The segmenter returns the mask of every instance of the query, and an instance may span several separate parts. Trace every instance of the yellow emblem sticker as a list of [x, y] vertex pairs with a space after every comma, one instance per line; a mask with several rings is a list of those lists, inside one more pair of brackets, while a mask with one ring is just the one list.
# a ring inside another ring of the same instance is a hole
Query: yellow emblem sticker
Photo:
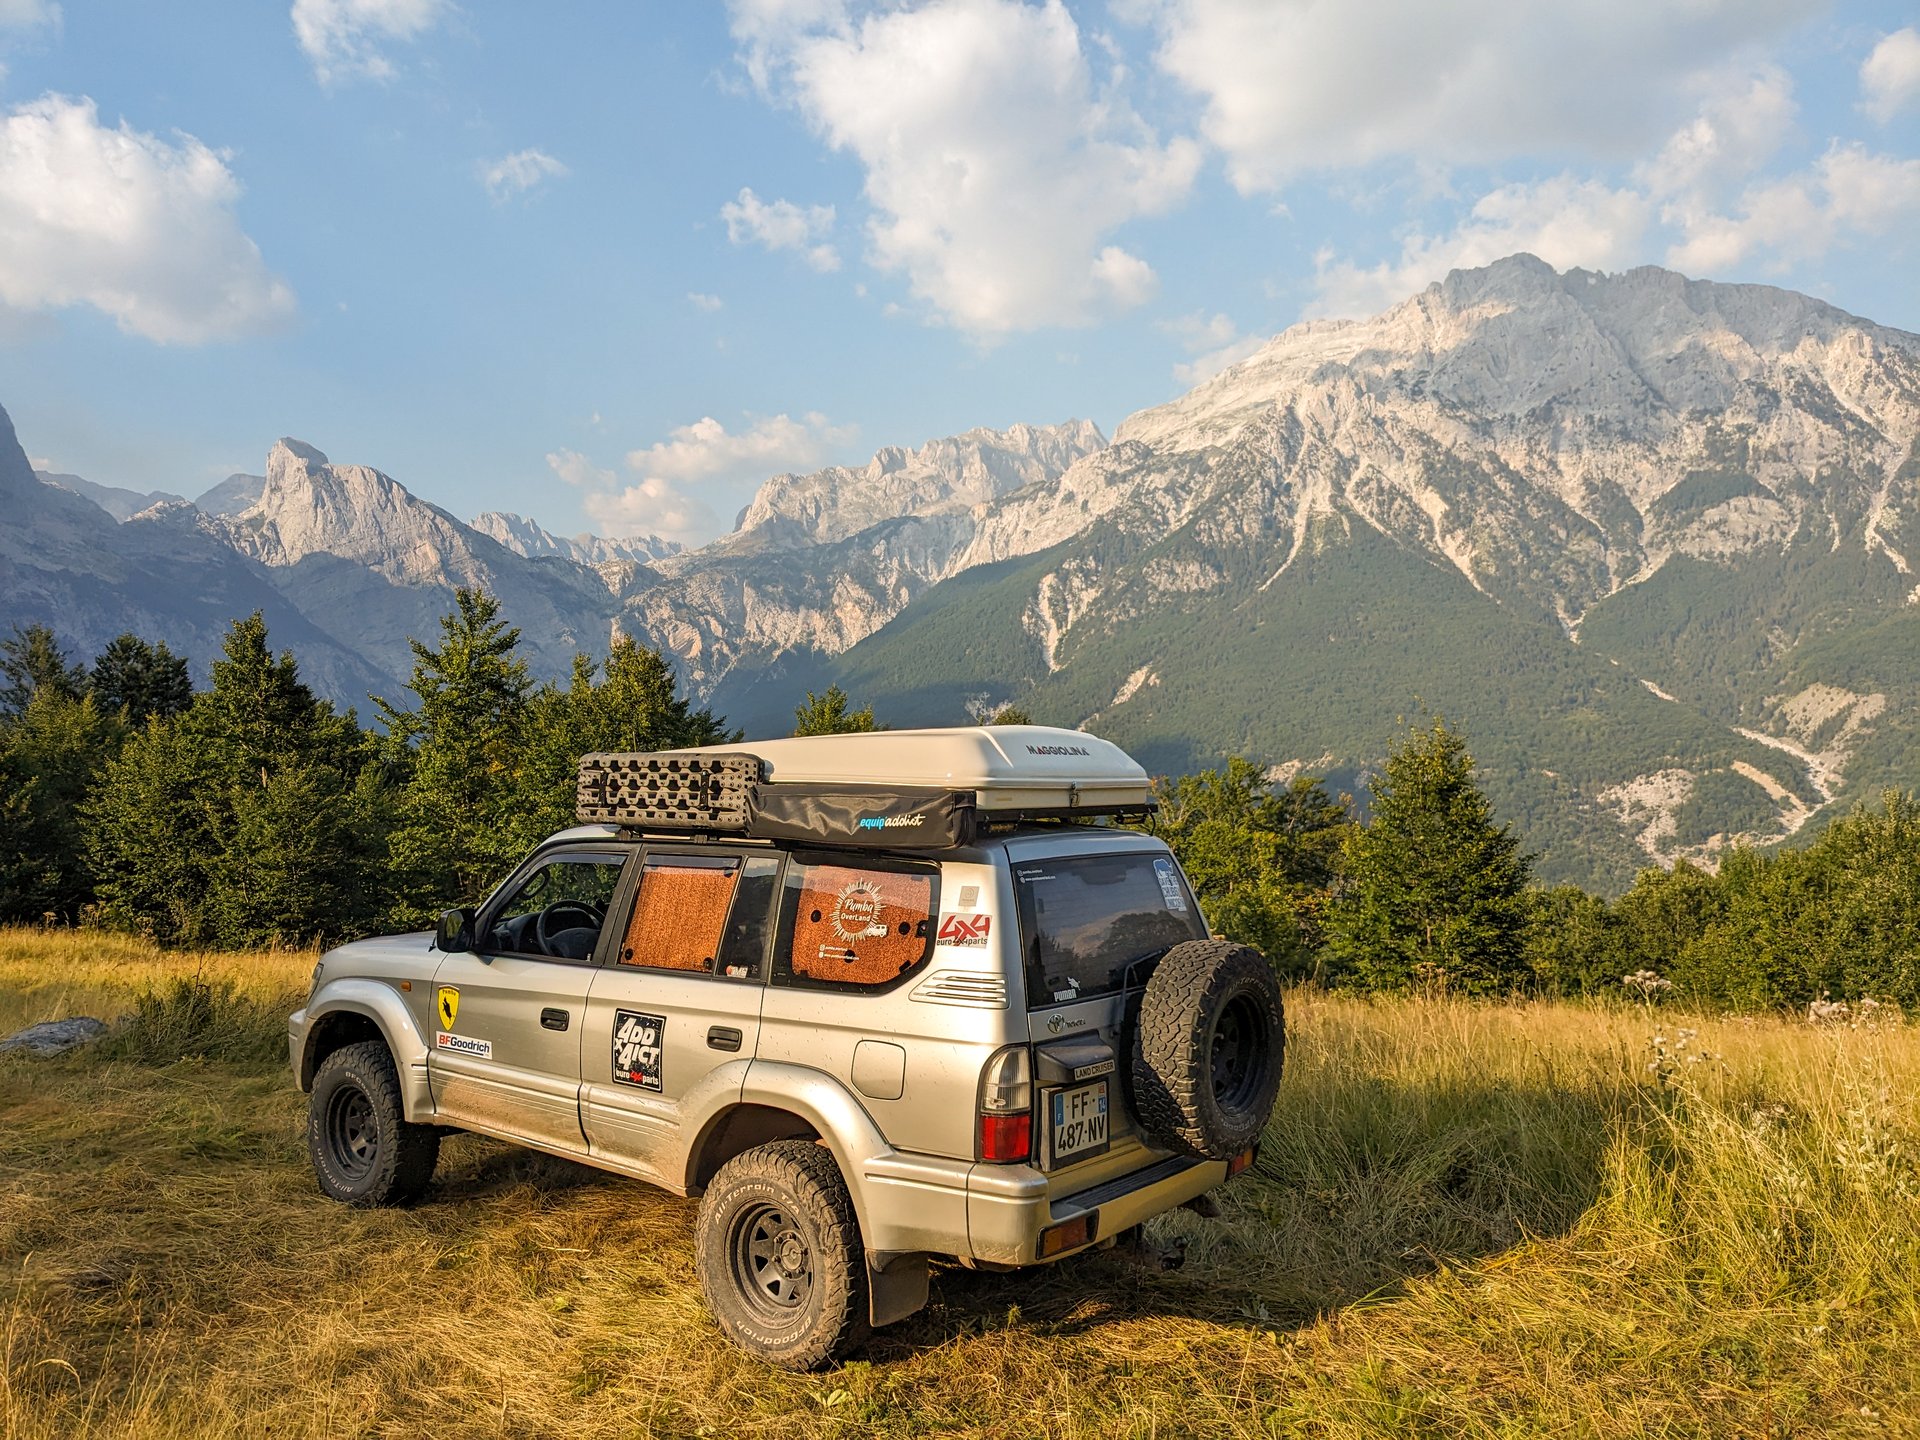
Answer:
[[449, 1030], [454, 1029], [459, 1003], [459, 993], [457, 988], [444, 986], [437, 989], [437, 1009], [442, 1025]]

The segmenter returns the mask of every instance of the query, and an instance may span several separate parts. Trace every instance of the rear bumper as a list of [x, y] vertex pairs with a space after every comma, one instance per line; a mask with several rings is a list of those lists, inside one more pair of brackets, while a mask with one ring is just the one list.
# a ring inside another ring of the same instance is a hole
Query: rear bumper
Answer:
[[1181, 1205], [1226, 1181], [1228, 1163], [1172, 1156], [1075, 1194], [1049, 1199], [1047, 1177], [1026, 1167], [976, 1166], [970, 1179], [968, 1199], [968, 1232], [973, 1259], [1015, 1265], [1037, 1263], [1041, 1233], [1054, 1225], [1090, 1216], [1092, 1221], [1081, 1249]]

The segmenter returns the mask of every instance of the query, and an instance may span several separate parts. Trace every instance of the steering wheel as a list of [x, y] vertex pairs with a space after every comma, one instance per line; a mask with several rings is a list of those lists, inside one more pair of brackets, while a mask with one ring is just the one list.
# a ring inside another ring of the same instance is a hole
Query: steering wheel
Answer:
[[[560, 900], [543, 908], [538, 914], [535, 925], [535, 934], [542, 951], [548, 954], [553, 954], [552, 938], [563, 930], [573, 928], [588, 928], [599, 930], [604, 915], [589, 903], [573, 900]], [[584, 917], [584, 923], [560, 924], [557, 917], [566, 916]]]

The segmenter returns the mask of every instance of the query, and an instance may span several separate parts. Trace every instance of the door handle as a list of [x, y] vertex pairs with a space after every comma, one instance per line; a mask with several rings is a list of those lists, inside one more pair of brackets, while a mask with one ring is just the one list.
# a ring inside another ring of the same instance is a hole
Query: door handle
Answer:
[[568, 1029], [570, 1021], [569, 1012], [563, 1009], [548, 1007], [541, 1011], [540, 1022], [543, 1027], [550, 1030], [563, 1032]]
[[707, 1033], [707, 1043], [710, 1048], [735, 1053], [741, 1049], [743, 1037], [741, 1030], [734, 1027], [712, 1026]]

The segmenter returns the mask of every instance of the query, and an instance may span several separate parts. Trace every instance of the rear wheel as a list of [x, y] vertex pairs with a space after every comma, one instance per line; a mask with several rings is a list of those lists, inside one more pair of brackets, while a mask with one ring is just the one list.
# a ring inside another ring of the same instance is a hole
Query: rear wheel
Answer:
[[771, 1143], [737, 1155], [718, 1170], [703, 1197], [696, 1230], [696, 1269], [708, 1304], [725, 1334], [741, 1348], [782, 1369], [816, 1370], [844, 1355], [866, 1338], [867, 1281], [864, 1251], [849, 1194], [831, 1153], [816, 1143], [796, 1140]]
[[416, 1199], [427, 1188], [437, 1162], [440, 1134], [434, 1127], [406, 1123], [393, 1060], [382, 1042], [368, 1041], [343, 1047], [329, 1055], [318, 1069], [309, 1103], [308, 1148], [321, 1190], [331, 1198], [359, 1207], [402, 1205]]
[[1230, 941], [1187, 941], [1168, 950], [1148, 982], [1135, 1027], [1130, 1079], [1136, 1114], [1152, 1140], [1163, 1148], [1205, 1159], [1229, 1160], [1257, 1142], [1277, 1098], [1284, 1053], [1283, 1001], [1271, 967], [1257, 951]]

